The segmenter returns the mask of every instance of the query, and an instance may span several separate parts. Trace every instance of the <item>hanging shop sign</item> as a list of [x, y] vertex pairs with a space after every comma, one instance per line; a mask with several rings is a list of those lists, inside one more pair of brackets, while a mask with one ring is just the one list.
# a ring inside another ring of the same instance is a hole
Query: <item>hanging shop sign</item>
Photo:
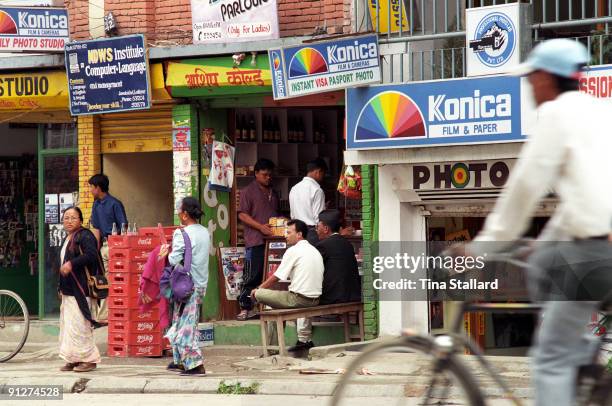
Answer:
[[0, 75], [0, 111], [5, 110], [35, 110], [42, 109], [46, 110], [61, 109], [67, 109], [68, 105], [68, 90], [65, 72], [59, 71], [52, 72], [29, 73], [23, 74], [12, 74]]
[[150, 84], [147, 58], [143, 35], [132, 35], [128, 36], [88, 41], [74, 42], [66, 45], [65, 51], [66, 69], [68, 79], [70, 99], [70, 110], [72, 115], [83, 115], [145, 109], [149, 109], [151, 105], [150, 96]]
[[400, 20], [401, 22], [401, 31], [409, 31], [409, 26], [407, 16], [408, 9], [403, 5], [401, 0], [369, 0], [368, 2], [370, 15], [374, 31], [380, 34], [396, 33], [400, 33]]
[[203, 43], [221, 43], [278, 39], [279, 35], [277, 4], [276, 0], [191, 0], [191, 4], [193, 28], [193, 40], [194, 44]]
[[580, 80], [580, 91], [599, 98], [608, 99], [612, 100], [612, 65], [604, 65], [602, 66], [597, 66], [586, 68]]
[[268, 51], [271, 69], [273, 73], [273, 93], [274, 99], [280, 99], [307, 95], [375, 83], [380, 83], [381, 79], [378, 41], [376, 35], [368, 35], [339, 40], [329, 41], [279, 49], [272, 49]]
[[531, 8], [528, 4], [513, 3], [486, 7], [470, 8], [466, 9], [466, 41], [468, 45], [466, 50], [467, 76], [473, 76], [506, 73], [517, 67], [527, 54], [531, 46], [531, 30], [528, 25]]
[[409, 170], [411, 174], [412, 183], [411, 188], [416, 191], [425, 190], [456, 189], [485, 189], [500, 188], [505, 185], [516, 160], [513, 159], [509, 160], [498, 160], [482, 161], [438, 163], [411, 165]]
[[10, 7], [0, 7], [0, 52], [13, 51], [52, 51], [61, 52], [69, 39], [68, 14], [65, 8], [32, 8]]
[[267, 57], [263, 55], [258, 55], [253, 62], [249, 57], [236, 67], [231, 57], [223, 57], [169, 62], [166, 81], [166, 86], [170, 88], [170, 92], [173, 97], [183, 97], [229, 95], [234, 95], [254, 93], [269, 93], [271, 89], [271, 76]]
[[521, 80], [517, 77], [496, 76], [487, 78], [448, 80], [347, 89], [347, 118], [348, 126], [347, 149], [355, 149], [399, 148], [430, 146], [520, 141], [525, 138], [522, 132], [521, 114]]

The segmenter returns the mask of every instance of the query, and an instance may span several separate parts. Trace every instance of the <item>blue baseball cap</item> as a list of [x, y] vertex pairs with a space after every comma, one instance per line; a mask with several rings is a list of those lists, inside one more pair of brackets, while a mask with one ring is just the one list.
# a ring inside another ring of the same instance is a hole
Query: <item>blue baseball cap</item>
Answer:
[[520, 65], [515, 72], [515, 76], [525, 76], [535, 71], [540, 70], [554, 74], [562, 77], [575, 78], [579, 77], [582, 66], [588, 63], [590, 59], [588, 52], [585, 46], [578, 41], [567, 39], [552, 39], [538, 44], [531, 52], [525, 62]]

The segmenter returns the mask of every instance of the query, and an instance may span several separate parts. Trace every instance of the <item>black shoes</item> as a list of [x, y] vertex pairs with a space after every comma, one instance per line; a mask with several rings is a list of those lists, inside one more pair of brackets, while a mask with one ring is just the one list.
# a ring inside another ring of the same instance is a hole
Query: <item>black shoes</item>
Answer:
[[168, 365], [166, 369], [170, 371], [183, 371], [184, 369], [183, 365], [178, 365], [172, 362], [173, 363], [168, 364]]
[[206, 375], [205, 368], [202, 366], [204, 365], [200, 365], [196, 367], [188, 370], [186, 370], [180, 373], [181, 376], [202, 376]]
[[314, 347], [314, 343], [311, 341], [305, 342], [297, 341], [296, 345], [293, 346], [286, 349], [289, 352], [306, 351]]

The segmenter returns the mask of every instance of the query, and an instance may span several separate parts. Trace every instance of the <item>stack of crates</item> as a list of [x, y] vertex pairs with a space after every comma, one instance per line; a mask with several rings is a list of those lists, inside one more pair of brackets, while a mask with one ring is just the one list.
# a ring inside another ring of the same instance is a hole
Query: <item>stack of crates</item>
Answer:
[[[140, 228], [138, 235], [126, 235], [110, 236], [108, 240], [109, 250], [109, 273], [108, 322], [108, 355], [112, 357], [142, 357], [161, 356], [164, 349], [169, 347], [167, 340], [163, 339], [159, 323], [160, 317], [159, 305], [155, 305], [151, 310], [141, 313], [138, 306], [140, 281], [148, 256], [155, 246], [160, 244], [162, 239], [160, 229], [155, 227]], [[163, 227], [163, 231], [165, 242], [170, 243], [175, 227]]]

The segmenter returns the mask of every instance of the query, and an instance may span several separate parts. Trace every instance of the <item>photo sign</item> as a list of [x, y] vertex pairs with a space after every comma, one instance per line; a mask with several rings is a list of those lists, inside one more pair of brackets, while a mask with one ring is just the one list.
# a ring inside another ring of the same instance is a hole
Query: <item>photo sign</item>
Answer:
[[279, 38], [279, 30], [276, 0], [191, 0], [193, 31], [193, 44], [204, 43], [221, 43], [265, 40]]
[[68, 14], [65, 8], [33, 8], [11, 7], [0, 7], [0, 52], [15, 51], [63, 51], [65, 45], [69, 40]]
[[279, 49], [272, 49], [268, 51], [272, 73], [273, 93], [274, 99], [281, 99], [295, 97], [376, 83], [380, 83], [381, 79], [378, 39], [376, 35], [362, 36], [309, 44]]
[[150, 108], [150, 84], [148, 66], [148, 61], [142, 34], [89, 41], [67, 43], [65, 51], [66, 70], [68, 78], [70, 109], [72, 115], [82, 115], [145, 109]]
[[520, 141], [524, 140], [521, 107], [521, 81], [519, 77], [496, 76], [483, 78], [448, 80], [377, 86], [347, 90], [347, 120], [348, 124], [347, 149], [366, 149], [415, 147]]

